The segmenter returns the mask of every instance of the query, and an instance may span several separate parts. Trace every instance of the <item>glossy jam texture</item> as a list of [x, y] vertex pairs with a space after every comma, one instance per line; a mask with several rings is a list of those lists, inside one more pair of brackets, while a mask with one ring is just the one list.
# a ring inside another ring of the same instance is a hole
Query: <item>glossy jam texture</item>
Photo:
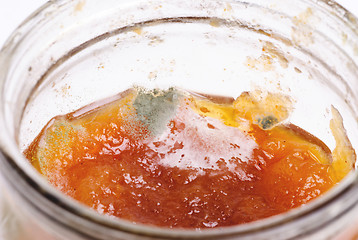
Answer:
[[101, 105], [97, 103], [66, 115], [53, 118], [25, 151], [25, 155], [43, 176], [59, 190], [100, 213], [118, 217], [134, 222], [160, 226], [202, 229], [246, 223], [278, 214], [307, 203], [333, 187], [354, 167], [355, 153], [346, 136], [338, 113], [331, 127], [340, 146], [335, 149], [335, 154], [320, 140], [296, 126], [282, 122], [286, 120], [293, 106], [288, 97], [272, 94], [243, 93], [236, 99], [202, 95], [171, 89], [164, 91], [159, 90], [131, 89], [120, 94], [113, 100]]

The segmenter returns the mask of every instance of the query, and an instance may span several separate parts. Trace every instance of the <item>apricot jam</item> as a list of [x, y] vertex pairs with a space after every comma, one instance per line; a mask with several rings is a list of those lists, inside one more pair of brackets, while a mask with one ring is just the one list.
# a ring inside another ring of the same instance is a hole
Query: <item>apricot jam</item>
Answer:
[[338, 146], [333, 152], [320, 140], [297, 126], [286, 122], [292, 109], [292, 102], [288, 97], [272, 94], [243, 93], [236, 99], [202, 95], [172, 88], [165, 91], [136, 88], [128, 90], [105, 102], [93, 104], [69, 114], [53, 118], [24, 152], [33, 165], [51, 184], [69, 196], [101, 213], [135, 222], [173, 228], [190, 228], [199, 229], [235, 225], [249, 222], [279, 214], [307, 203], [336, 185], [353, 167], [356, 156], [345, 134], [339, 113], [333, 108], [331, 127]]

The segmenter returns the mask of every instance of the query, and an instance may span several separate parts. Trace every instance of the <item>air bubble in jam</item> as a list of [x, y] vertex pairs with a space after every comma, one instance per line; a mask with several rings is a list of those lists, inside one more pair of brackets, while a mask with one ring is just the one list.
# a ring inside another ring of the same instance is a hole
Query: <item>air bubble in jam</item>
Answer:
[[242, 224], [276, 215], [310, 202], [333, 187], [353, 169], [356, 155], [347, 137], [338, 111], [332, 107], [331, 129], [338, 145], [332, 152], [322, 141], [300, 128], [288, 122], [289, 115], [293, 108], [293, 101], [287, 96], [256, 91], [242, 93], [238, 98], [212, 96], [171, 88], [167, 90], [151, 90], [135, 87], [102, 102], [94, 103], [67, 115], [54, 117], [28, 147], [24, 153], [36, 169], [53, 185], [67, 195], [103, 214], [117, 217], [133, 222], [173, 228], [203, 229]]

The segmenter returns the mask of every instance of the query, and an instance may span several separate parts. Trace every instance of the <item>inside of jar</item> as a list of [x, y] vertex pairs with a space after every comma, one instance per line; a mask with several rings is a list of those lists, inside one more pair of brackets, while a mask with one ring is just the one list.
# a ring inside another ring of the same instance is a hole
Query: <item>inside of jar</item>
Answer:
[[[343, 51], [325, 28], [318, 28], [323, 13], [307, 6], [293, 16], [278, 11], [286, 5], [269, 9], [256, 5], [230, 1], [212, 6], [208, 3], [209, 14], [200, 5], [189, 6], [200, 13], [188, 17], [184, 7], [173, 17], [166, 16], [174, 6], [154, 3], [148, 10], [140, 6], [135, 9], [144, 12], [159, 8], [158, 17], [112, 29], [74, 47], [64, 45], [65, 53], [52, 60], [46, 72], [42, 72], [25, 101], [18, 138], [19, 147], [37, 170], [59, 190], [101, 213], [126, 219], [130, 221], [159, 226], [198, 229], [237, 225], [268, 217], [308, 203], [333, 187], [354, 169], [356, 159], [355, 150], [358, 141], [356, 131], [356, 96], [351, 82], [357, 71], [353, 59]], [[28, 70], [30, 78], [41, 65], [34, 61]], [[76, 30], [64, 27], [67, 33], [60, 40], [71, 38]], [[154, 215], [162, 216], [160, 223], [150, 222]], [[290, 180], [302, 183], [293, 189]], [[281, 193], [270, 191], [274, 186], [278, 187]], [[130, 209], [124, 217], [123, 209]], [[121, 194], [132, 198], [116, 197]], [[247, 209], [260, 209], [253, 213]], [[238, 221], [237, 215], [246, 217]], [[277, 207], [268, 206], [270, 201]], [[210, 215], [215, 208], [218, 213]]]

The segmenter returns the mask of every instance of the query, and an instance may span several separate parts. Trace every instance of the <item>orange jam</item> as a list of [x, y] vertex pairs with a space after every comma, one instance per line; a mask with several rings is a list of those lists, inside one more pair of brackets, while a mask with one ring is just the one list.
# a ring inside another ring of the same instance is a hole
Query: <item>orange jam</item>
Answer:
[[92, 104], [67, 115], [54, 117], [25, 151], [26, 156], [37, 170], [53, 185], [65, 194], [101, 213], [135, 222], [173, 228], [189, 228], [200, 229], [241, 224], [279, 214], [307, 203], [333, 187], [352, 169], [356, 158], [355, 153], [345, 133], [338, 111], [332, 108], [331, 128], [338, 146], [332, 151], [320, 140], [297, 126], [286, 122], [294, 104], [289, 97], [268, 93], [244, 92], [236, 99], [202, 95], [172, 88], [164, 91], [135, 88], [99, 103]]

